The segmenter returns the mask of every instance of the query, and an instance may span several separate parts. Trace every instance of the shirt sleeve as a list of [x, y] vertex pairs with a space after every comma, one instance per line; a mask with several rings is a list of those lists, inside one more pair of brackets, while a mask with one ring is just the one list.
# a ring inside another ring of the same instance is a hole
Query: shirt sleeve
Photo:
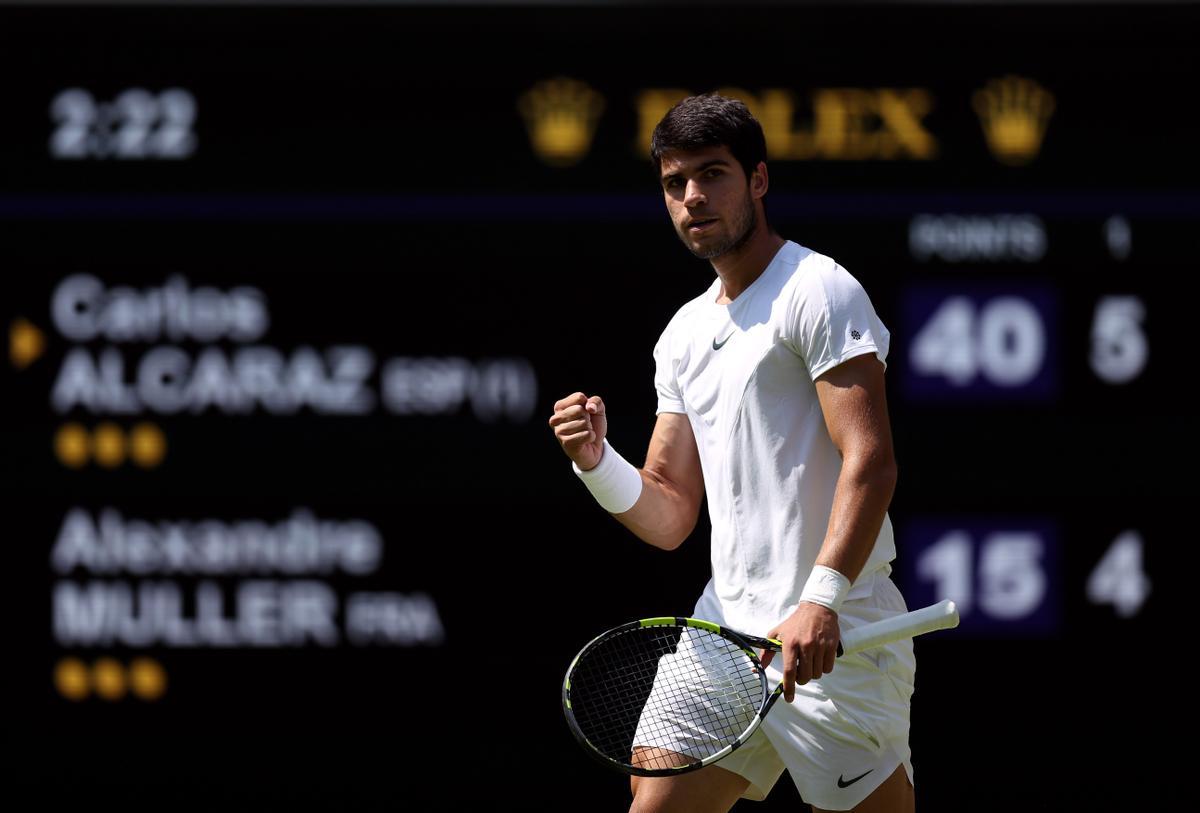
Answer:
[[653, 353], [655, 364], [654, 382], [657, 395], [657, 404], [656, 415], [664, 412], [679, 413], [686, 412], [675, 374], [676, 363], [672, 357], [670, 335], [672, 325], [668, 325], [656, 343]]
[[815, 270], [796, 286], [788, 319], [789, 337], [794, 351], [804, 359], [813, 380], [834, 367], [858, 355], [873, 352], [885, 366], [890, 343], [890, 333], [879, 318], [863, 286], [845, 269], [835, 262], [824, 268]]

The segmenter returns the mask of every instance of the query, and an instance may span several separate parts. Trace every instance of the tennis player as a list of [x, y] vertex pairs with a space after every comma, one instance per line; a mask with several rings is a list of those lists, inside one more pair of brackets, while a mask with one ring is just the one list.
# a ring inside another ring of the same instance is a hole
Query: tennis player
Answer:
[[[897, 479], [883, 378], [890, 337], [860, 283], [833, 259], [780, 236], [769, 226], [763, 206], [769, 183], [763, 131], [742, 102], [711, 94], [684, 99], [667, 113], [653, 132], [651, 150], [668, 211], [680, 240], [696, 257], [709, 260], [716, 274], [709, 287], [674, 313], [654, 348], [657, 418], [643, 469], [634, 468], [606, 441], [607, 411], [600, 395], [577, 392], [558, 401], [549, 422], [576, 472], [603, 507], [640, 538], [660, 548], [675, 549], [692, 533], [705, 494], [711, 519], [712, 575], [692, 615], [739, 630], [783, 640], [783, 652], [762, 655], [771, 679], [784, 682], [784, 696], [747, 743], [717, 764], [675, 777], [632, 778], [633, 811], [726, 811], [740, 798], [763, 799], [786, 769], [812, 809], [899, 813], [915, 808], [908, 724], [916, 664], [910, 639], [834, 661], [841, 631], [908, 611], [890, 576], [895, 547], [887, 511]], [[665, 760], [688, 751], [693, 726], [641, 720], [634, 758]]]

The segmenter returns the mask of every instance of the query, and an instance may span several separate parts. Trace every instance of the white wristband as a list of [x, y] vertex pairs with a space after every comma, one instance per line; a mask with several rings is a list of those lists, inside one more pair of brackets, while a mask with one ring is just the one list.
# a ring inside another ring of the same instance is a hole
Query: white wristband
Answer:
[[825, 566], [815, 565], [800, 596], [800, 601], [814, 603], [828, 608], [834, 612], [838, 612], [850, 588], [850, 582], [848, 578], [839, 572]]
[[611, 513], [622, 513], [632, 508], [640, 496], [643, 486], [643, 482], [639, 470], [629, 463], [609, 445], [608, 440], [604, 438], [602, 455], [598, 464], [593, 468], [586, 471], [582, 470], [572, 461], [572, 467], [574, 471], [586, 485], [601, 506]]

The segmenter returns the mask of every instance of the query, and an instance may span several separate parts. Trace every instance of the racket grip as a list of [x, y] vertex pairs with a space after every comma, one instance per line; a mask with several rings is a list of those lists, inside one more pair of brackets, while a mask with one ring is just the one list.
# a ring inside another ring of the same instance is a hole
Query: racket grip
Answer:
[[841, 636], [841, 654], [851, 654], [902, 639], [937, 630], [954, 628], [958, 626], [959, 616], [955, 603], [948, 599], [937, 604], [867, 625], [848, 631]]

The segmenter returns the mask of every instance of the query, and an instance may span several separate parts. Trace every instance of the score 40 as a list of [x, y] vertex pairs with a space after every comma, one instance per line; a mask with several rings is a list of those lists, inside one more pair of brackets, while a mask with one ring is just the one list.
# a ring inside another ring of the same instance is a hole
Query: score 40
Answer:
[[[911, 290], [904, 300], [904, 314], [912, 340], [908, 348], [906, 388], [916, 398], [970, 393], [1023, 395], [1034, 399], [1054, 397], [1058, 390], [1057, 350], [1061, 329], [1057, 295], [1053, 288], [1028, 286], [1019, 293], [1003, 292], [975, 294], [926, 289]], [[1137, 296], [1105, 296], [1097, 302], [1091, 320], [1089, 365], [1100, 380], [1113, 385], [1126, 384], [1141, 375], [1149, 359], [1149, 344], [1144, 327], [1147, 307]]]

